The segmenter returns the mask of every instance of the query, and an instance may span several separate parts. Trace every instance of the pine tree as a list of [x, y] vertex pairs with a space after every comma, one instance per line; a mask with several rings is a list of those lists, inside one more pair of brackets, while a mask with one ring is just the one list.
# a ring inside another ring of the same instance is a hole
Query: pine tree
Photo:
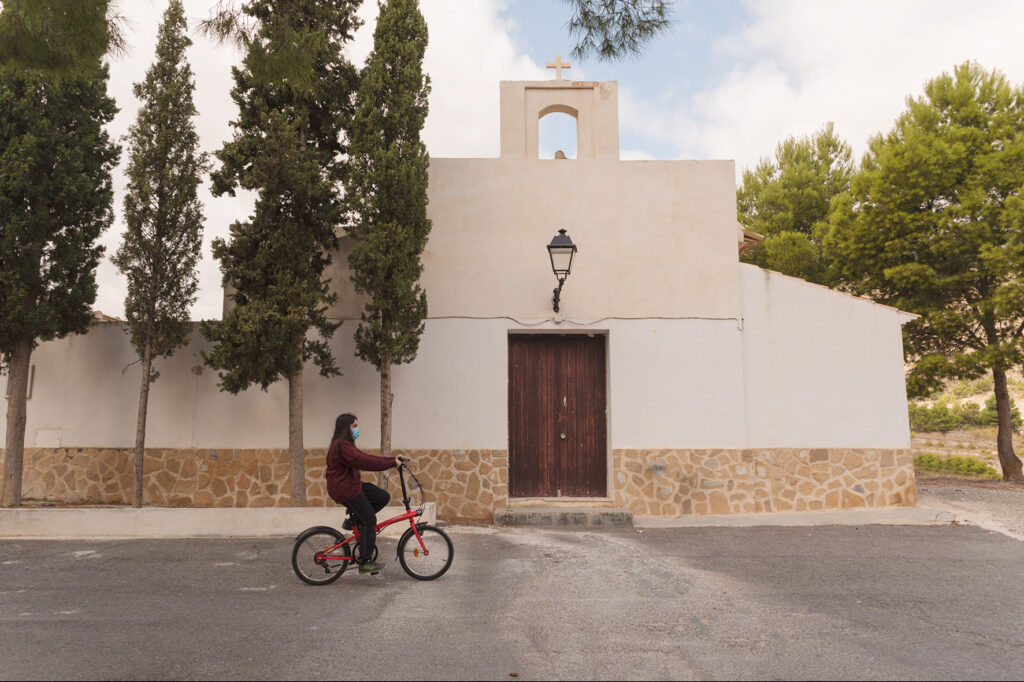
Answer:
[[613, 60], [640, 54], [644, 46], [667, 29], [670, 23], [667, 12], [672, 0], [562, 0], [573, 7], [573, 15], [567, 25], [570, 35], [577, 40], [571, 54], [577, 58], [596, 57], [600, 60]]
[[0, 69], [0, 316], [0, 352], [9, 375], [6, 444], [1, 505], [20, 505], [29, 372], [33, 348], [42, 341], [88, 331], [97, 290], [96, 269], [104, 248], [95, 241], [111, 223], [113, 198], [110, 174], [121, 152], [103, 129], [116, 113], [115, 103], [106, 93], [108, 71], [96, 61], [89, 76], [67, 77], [58, 82], [27, 70]]
[[113, 261], [129, 282], [125, 306], [132, 344], [143, 363], [134, 457], [135, 461], [134, 506], [143, 506], [143, 461], [149, 388], [159, 375], [152, 367], [154, 358], [169, 356], [187, 342], [192, 328], [188, 309], [195, 300], [197, 284], [196, 267], [200, 253], [203, 212], [196, 190], [207, 167], [206, 155], [197, 151], [199, 140], [192, 119], [198, 114], [193, 101], [194, 78], [184, 51], [191, 45], [181, 0], [171, 0], [159, 30], [155, 62], [147, 72], [145, 80], [134, 85], [134, 94], [142, 103], [135, 123], [130, 130], [128, 189], [124, 204], [126, 227], [122, 244]]
[[926, 84], [924, 97], [908, 98], [907, 107], [890, 133], [873, 137], [859, 172], [853, 178], [851, 192], [837, 201], [826, 246], [850, 290], [922, 316], [904, 326], [905, 352], [914, 365], [908, 377], [908, 394], [927, 395], [949, 377], [975, 378], [987, 370], [992, 372], [998, 416], [998, 452], [1005, 480], [1023, 481], [1021, 460], [1013, 452], [1011, 411], [1006, 371], [1024, 359], [1024, 133], [1024, 88], [1014, 88], [999, 71], [987, 72], [977, 64], [965, 63]]
[[118, 14], [119, 2], [115, 0], [3, 0], [0, 15], [0, 62], [13, 69], [33, 71], [54, 79], [77, 75], [88, 75], [93, 65], [108, 53], [123, 54], [127, 49], [124, 18]]
[[306, 506], [302, 429], [302, 369], [310, 359], [325, 377], [339, 374], [327, 341], [340, 324], [326, 319], [327, 307], [336, 300], [323, 276], [345, 219], [339, 191], [348, 169], [343, 135], [351, 118], [359, 74], [342, 52], [358, 25], [357, 3], [346, 0], [252, 0], [236, 12], [227, 7], [205, 24], [207, 32], [245, 46], [244, 67], [234, 69], [233, 98], [239, 109], [233, 138], [216, 153], [221, 167], [213, 173], [214, 195], [233, 194], [237, 186], [260, 193], [251, 219], [231, 225], [231, 241], [214, 240], [214, 256], [220, 261], [224, 283], [234, 289], [233, 306], [221, 321], [202, 324], [203, 334], [214, 344], [203, 360], [219, 371], [221, 389], [236, 393], [255, 384], [266, 390], [270, 384], [286, 378], [289, 388], [289, 450], [292, 506]]
[[821, 284], [833, 284], [835, 277], [822, 249], [822, 242], [830, 228], [831, 202], [838, 196], [848, 191], [853, 173], [852, 152], [850, 146], [835, 134], [832, 122], [810, 136], [787, 138], [776, 147], [774, 160], [762, 159], [755, 169], [744, 171], [742, 185], [737, 191], [738, 218], [744, 227], [765, 237], [763, 243], [743, 254], [742, 261]]
[[390, 456], [392, 404], [391, 377], [392, 365], [410, 362], [416, 355], [427, 312], [426, 295], [418, 283], [422, 268], [420, 257], [425, 247], [431, 224], [426, 214], [429, 157], [420, 136], [428, 111], [429, 78], [423, 74], [422, 63], [428, 40], [427, 29], [416, 0], [386, 0], [380, 4], [380, 12], [374, 34], [374, 48], [363, 71], [351, 133], [352, 172], [346, 185], [346, 195], [355, 218], [348, 231], [357, 241], [348, 258], [356, 291], [369, 296], [356, 336], [356, 355], [376, 366], [381, 378], [381, 456]]

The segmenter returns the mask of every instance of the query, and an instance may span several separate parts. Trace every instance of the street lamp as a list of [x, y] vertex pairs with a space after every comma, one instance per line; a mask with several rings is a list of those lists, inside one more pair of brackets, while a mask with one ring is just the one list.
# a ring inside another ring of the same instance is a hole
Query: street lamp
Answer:
[[558, 286], [553, 293], [553, 311], [559, 313], [559, 307], [560, 293], [563, 285], [571, 270], [573, 258], [577, 248], [566, 233], [566, 229], [559, 229], [558, 233], [547, 246], [551, 262], [553, 272], [558, 282]]

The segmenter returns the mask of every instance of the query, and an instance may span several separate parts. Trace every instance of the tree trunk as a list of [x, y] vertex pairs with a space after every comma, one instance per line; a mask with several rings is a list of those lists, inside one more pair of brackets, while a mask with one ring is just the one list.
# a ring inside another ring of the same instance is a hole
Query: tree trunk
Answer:
[[291, 507], [306, 507], [306, 494], [303, 437], [302, 368], [288, 378], [289, 394], [289, 451], [291, 490]]
[[1005, 371], [993, 370], [993, 374], [998, 420], [998, 432], [997, 439], [999, 460], [1003, 473], [1003, 480], [1010, 481], [1024, 481], [1024, 473], [1022, 473], [1022, 462], [1014, 453], [1012, 438], [1013, 432], [1012, 428], [1010, 402]]
[[391, 362], [390, 357], [386, 356], [382, 359], [380, 375], [381, 379], [381, 435], [380, 456], [385, 457], [391, 457], [391, 450], [392, 412], [393, 395], [391, 391]]
[[143, 503], [144, 449], [149, 390], [151, 385], [152, 339], [147, 337], [142, 363], [142, 376], [137, 421], [137, 428], [134, 455], [134, 488], [133, 507], [142, 509]]
[[32, 341], [16, 341], [11, 353], [8, 379], [7, 422], [3, 483], [0, 505], [7, 507], [19, 506], [21, 502], [25, 431], [27, 415], [27, 395], [32, 347]]

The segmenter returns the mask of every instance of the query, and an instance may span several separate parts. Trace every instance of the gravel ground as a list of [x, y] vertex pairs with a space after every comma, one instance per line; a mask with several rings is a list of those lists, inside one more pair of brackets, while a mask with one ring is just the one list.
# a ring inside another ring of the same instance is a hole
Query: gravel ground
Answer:
[[957, 516], [982, 527], [998, 530], [1024, 541], [1024, 484], [942, 477], [918, 477], [917, 481], [920, 505], [958, 512]]

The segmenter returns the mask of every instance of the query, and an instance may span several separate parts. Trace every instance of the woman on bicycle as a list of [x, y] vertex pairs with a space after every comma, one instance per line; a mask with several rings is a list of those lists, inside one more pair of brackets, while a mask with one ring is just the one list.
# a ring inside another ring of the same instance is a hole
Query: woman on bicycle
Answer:
[[358, 420], [356, 416], [346, 413], [340, 415], [337, 419], [326, 461], [327, 490], [331, 499], [347, 508], [359, 526], [361, 555], [364, 559], [359, 568], [361, 574], [377, 573], [386, 567], [383, 563], [371, 560], [375, 547], [376, 525], [376, 513], [385, 507], [390, 499], [390, 493], [375, 485], [361, 481], [360, 471], [382, 471], [398, 465], [399, 457], [378, 457], [363, 452], [355, 446], [354, 441], [359, 435]]

